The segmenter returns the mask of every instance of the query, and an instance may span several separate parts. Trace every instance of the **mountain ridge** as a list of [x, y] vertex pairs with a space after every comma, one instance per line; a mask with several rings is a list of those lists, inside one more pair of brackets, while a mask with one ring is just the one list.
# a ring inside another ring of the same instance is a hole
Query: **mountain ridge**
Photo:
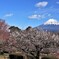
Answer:
[[55, 32], [59, 32], [59, 22], [57, 20], [53, 19], [50, 19], [43, 24], [36, 27], [35, 28], [40, 31], [40, 29], [41, 29], [45, 31]]

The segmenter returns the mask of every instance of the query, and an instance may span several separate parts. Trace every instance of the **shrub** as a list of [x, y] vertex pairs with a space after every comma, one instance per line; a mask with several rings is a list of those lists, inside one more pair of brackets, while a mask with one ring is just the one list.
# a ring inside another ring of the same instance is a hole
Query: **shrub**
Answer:
[[1, 52], [0, 51], [0, 55], [3, 55], [5, 53]]

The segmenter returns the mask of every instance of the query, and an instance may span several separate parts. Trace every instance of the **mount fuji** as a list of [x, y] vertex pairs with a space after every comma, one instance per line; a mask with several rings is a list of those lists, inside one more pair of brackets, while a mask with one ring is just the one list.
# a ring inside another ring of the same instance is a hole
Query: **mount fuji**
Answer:
[[36, 27], [35, 28], [40, 31], [41, 30], [53, 32], [59, 32], [59, 22], [57, 20], [53, 19], [50, 19], [43, 24]]

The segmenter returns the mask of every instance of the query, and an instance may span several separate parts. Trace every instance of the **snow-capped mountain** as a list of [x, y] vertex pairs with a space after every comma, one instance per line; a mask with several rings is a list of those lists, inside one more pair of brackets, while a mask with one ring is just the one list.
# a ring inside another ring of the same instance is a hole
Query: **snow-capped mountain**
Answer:
[[43, 24], [45, 25], [50, 25], [48, 24], [52, 25], [51, 24], [55, 25], [59, 25], [59, 22], [57, 20], [53, 19], [50, 19]]
[[36, 27], [34, 27], [38, 30], [42, 29], [46, 31], [57, 32], [59, 32], [59, 22], [56, 20], [54, 19], [50, 19], [43, 24]]

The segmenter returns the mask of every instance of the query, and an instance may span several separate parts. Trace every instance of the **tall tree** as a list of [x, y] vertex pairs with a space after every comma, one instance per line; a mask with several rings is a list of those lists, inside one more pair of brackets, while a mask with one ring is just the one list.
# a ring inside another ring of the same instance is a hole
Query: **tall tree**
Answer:
[[8, 38], [9, 36], [8, 24], [4, 22], [6, 21], [1, 19], [0, 20], [0, 40], [5, 40], [10, 38]]
[[3, 51], [5, 44], [4, 46], [4, 42], [8, 39], [9, 39], [9, 31], [8, 26], [9, 26], [5, 21], [5, 20], [0, 19], [0, 49], [2, 49]]
[[[39, 59], [40, 54], [41, 52], [44, 48], [48, 48], [51, 47], [51, 45], [53, 45], [55, 43], [54, 39], [53, 40], [51, 35], [50, 32], [47, 33], [47, 32], [44, 32], [44, 31], [37, 31], [36, 29], [33, 29], [33, 28], [29, 27], [26, 30], [21, 30], [19, 31], [19, 29], [15, 27], [10, 27], [10, 32], [11, 32], [11, 38], [9, 39], [14, 38], [17, 42], [16, 42], [16, 45], [15, 45], [16, 47], [19, 51], [20, 49], [25, 52], [26, 54], [31, 55], [34, 59]], [[52, 44], [49, 43], [52, 43]], [[51, 41], [53, 41], [51, 42]], [[17, 29], [17, 30], [16, 30]], [[53, 43], [52, 42], [53, 42]]]

